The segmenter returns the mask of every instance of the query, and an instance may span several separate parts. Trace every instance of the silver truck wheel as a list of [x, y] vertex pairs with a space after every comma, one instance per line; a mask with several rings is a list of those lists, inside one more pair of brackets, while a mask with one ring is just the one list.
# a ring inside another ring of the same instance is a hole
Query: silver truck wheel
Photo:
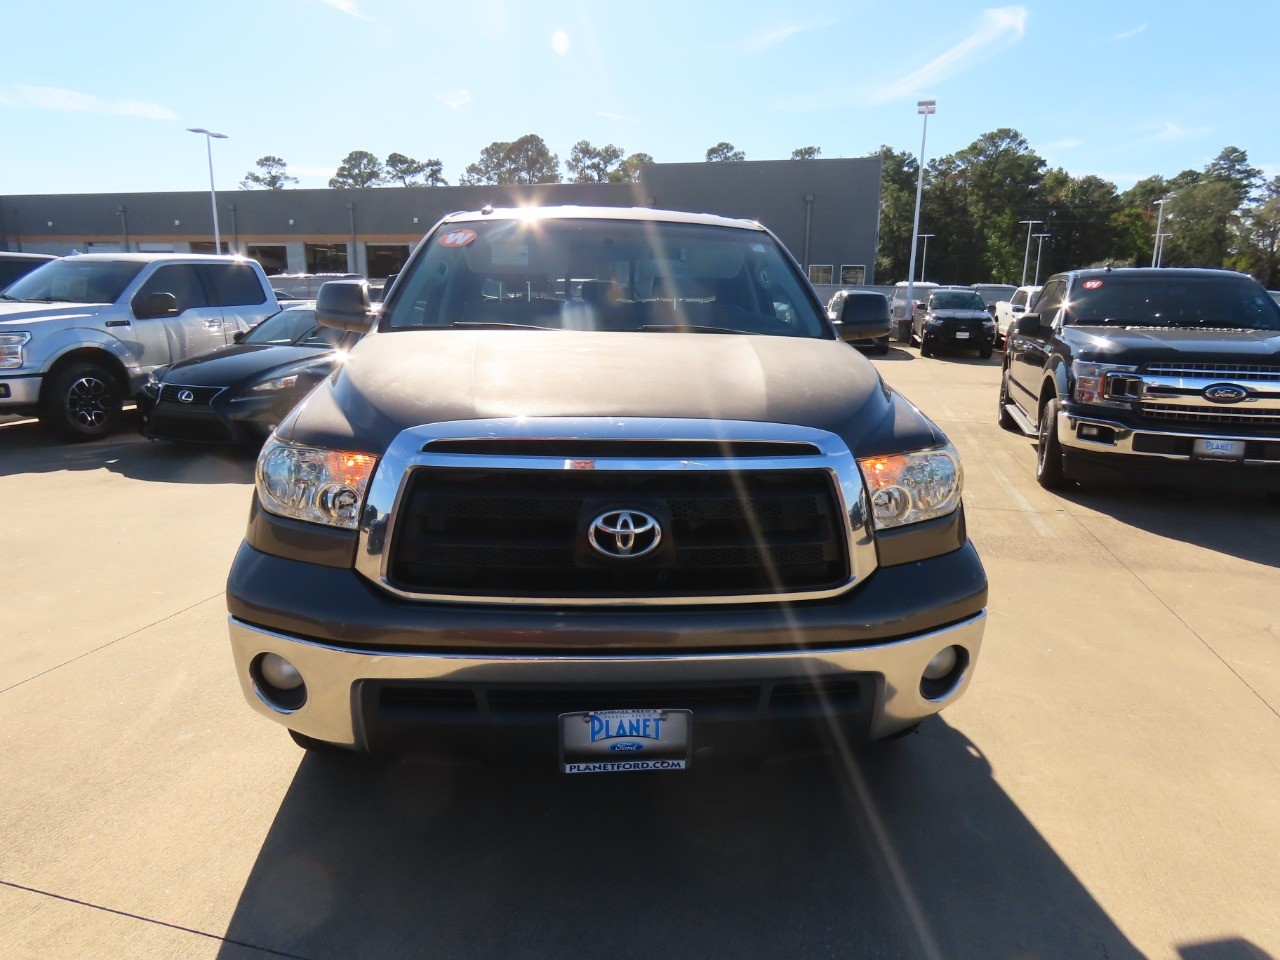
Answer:
[[45, 387], [39, 414], [41, 422], [59, 437], [69, 441], [90, 441], [105, 437], [113, 430], [119, 418], [123, 400], [122, 391], [115, 376], [102, 365], [92, 361], [72, 362], [54, 373]]

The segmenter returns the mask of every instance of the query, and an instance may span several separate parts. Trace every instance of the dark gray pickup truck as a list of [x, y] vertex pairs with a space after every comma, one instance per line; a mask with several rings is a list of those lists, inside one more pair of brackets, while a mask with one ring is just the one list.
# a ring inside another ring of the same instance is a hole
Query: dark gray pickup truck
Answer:
[[261, 453], [248, 532], [228, 578], [230, 633], [239, 678], [249, 703], [309, 748], [390, 749], [557, 759], [566, 772], [679, 769], [711, 755], [769, 753], [815, 737], [880, 739], [907, 731], [963, 694], [980, 653], [987, 581], [964, 525], [959, 457], [940, 430], [882, 381], [870, 363], [842, 341], [885, 335], [847, 316], [832, 324], [795, 263], [773, 235], [756, 223], [643, 209], [486, 210], [447, 217], [427, 235], [375, 316], [358, 281], [326, 285], [317, 316], [330, 326], [373, 330], [275, 431]]

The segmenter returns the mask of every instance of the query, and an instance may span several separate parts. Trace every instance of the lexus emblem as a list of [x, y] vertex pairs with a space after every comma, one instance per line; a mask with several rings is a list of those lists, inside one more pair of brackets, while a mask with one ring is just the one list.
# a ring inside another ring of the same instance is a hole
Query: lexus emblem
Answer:
[[639, 510], [616, 510], [601, 514], [592, 521], [588, 530], [588, 539], [591, 545], [598, 553], [610, 558], [636, 558], [651, 553], [661, 543], [662, 531], [658, 521], [652, 516]]
[[1212, 403], [1225, 404], [1232, 404], [1241, 402], [1249, 398], [1249, 392], [1246, 388], [1230, 383], [1211, 384], [1203, 390], [1203, 396]]
[[194, 401], [195, 396], [192, 390], [188, 389], [184, 389], [178, 392], [178, 400], [183, 403], [190, 403]]

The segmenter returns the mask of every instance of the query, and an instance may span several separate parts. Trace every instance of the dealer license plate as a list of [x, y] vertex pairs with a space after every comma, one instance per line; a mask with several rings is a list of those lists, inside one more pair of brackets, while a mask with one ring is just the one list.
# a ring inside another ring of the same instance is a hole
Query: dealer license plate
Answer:
[[959, 331], [955, 333], [955, 339], [968, 339], [970, 336], [970, 332], [966, 331]]
[[687, 769], [691, 754], [692, 713], [688, 710], [624, 709], [561, 714], [559, 718], [562, 769], [566, 773], [597, 773]]
[[1231, 460], [1236, 461], [1243, 460], [1245, 449], [1245, 440], [1225, 440], [1202, 438], [1194, 440], [1192, 454], [1197, 458], [1215, 460]]

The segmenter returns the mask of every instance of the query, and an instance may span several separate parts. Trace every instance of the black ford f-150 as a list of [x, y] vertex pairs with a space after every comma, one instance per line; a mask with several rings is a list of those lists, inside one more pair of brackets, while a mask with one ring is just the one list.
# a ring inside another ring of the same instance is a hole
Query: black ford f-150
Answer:
[[1280, 308], [1253, 278], [1222, 269], [1084, 269], [1053, 276], [1045, 285], [1033, 312], [1018, 318], [1006, 352], [999, 397], [999, 424], [1038, 437], [1037, 478], [1048, 489], [1073, 481], [1124, 478], [1157, 483], [1192, 482], [1239, 490], [1273, 493], [1280, 490]]
[[[323, 323], [372, 331], [278, 428], [261, 452], [249, 528], [227, 582], [231, 641], [245, 697], [307, 747], [513, 750], [561, 762], [565, 771], [678, 769], [709, 753], [761, 753], [814, 734], [884, 738], [907, 730], [959, 698], [969, 683], [982, 640], [988, 586], [963, 521], [960, 459], [943, 434], [840, 339], [794, 261], [772, 234], [756, 223], [643, 209], [486, 210], [447, 217], [426, 236], [375, 318], [358, 281], [325, 285], [316, 312]], [[839, 335], [850, 340], [885, 335], [848, 314]]]

